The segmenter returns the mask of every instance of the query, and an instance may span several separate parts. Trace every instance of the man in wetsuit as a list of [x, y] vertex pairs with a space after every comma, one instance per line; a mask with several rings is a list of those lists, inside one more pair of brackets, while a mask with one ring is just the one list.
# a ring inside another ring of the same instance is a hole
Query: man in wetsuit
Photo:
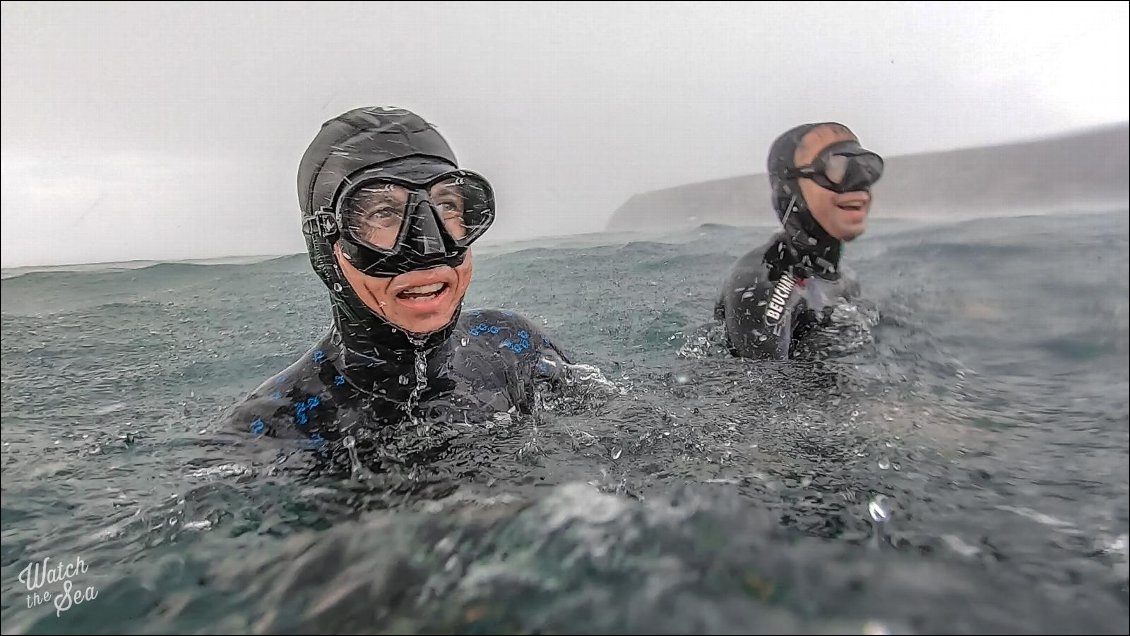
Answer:
[[333, 321], [326, 335], [293, 364], [259, 386], [225, 414], [234, 427], [258, 436], [301, 437], [318, 444], [342, 440], [350, 450], [379, 435], [389, 436], [389, 425], [418, 422], [472, 425], [501, 414], [528, 413], [534, 408], [534, 391], [556, 382], [569, 360], [532, 322], [512, 312], [493, 310], [462, 311], [462, 303], [473, 273], [470, 245], [488, 229], [496, 216], [492, 187], [483, 176], [459, 168], [454, 153], [437, 130], [414, 113], [397, 108], [359, 108], [326, 122], [305, 152], [298, 171], [298, 192], [303, 228], [311, 264], [329, 290]]
[[841, 267], [842, 245], [862, 235], [872, 201], [871, 188], [881, 177], [884, 163], [880, 155], [862, 148], [854, 133], [837, 122], [799, 125], [780, 136], [771, 147], [767, 167], [772, 190], [772, 202], [783, 227], [768, 243], [744, 255], [733, 266], [722, 287], [714, 316], [724, 324], [727, 342], [733, 356], [783, 360], [795, 356], [806, 334], [816, 327], [827, 323], [838, 299], [856, 297], [859, 287], [853, 276]]

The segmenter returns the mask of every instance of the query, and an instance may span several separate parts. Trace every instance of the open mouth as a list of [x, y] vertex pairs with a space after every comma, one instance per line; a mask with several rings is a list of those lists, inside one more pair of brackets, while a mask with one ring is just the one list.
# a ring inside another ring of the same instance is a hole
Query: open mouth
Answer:
[[434, 299], [441, 295], [448, 289], [449, 285], [443, 282], [439, 282], [430, 284], [407, 288], [401, 291], [397, 295], [398, 298], [407, 300], [428, 299]]
[[862, 211], [865, 207], [867, 201], [860, 200], [855, 201], [848, 201], [837, 204], [838, 208], [844, 211], [853, 212], [857, 212]]

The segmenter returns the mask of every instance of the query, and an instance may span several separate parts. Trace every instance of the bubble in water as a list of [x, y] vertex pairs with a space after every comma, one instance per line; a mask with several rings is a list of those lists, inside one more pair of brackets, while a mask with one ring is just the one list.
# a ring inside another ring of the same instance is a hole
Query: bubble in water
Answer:
[[882, 470], [887, 470], [891, 468], [891, 463], [889, 459], [885, 456], [878, 459], [878, 467]]
[[893, 448], [894, 446], [894, 444], [892, 442], [888, 441], [885, 444], [886, 448]]
[[890, 520], [891, 514], [890, 506], [887, 502], [887, 498], [883, 495], [878, 495], [870, 500], [868, 507], [869, 514], [874, 522], [879, 523], [884, 523]]
[[622, 454], [622, 449], [618, 447], [614, 448], [611, 454], [611, 458], [614, 460], [618, 460]]
[[351, 466], [351, 475], [353, 479], [360, 480], [366, 480], [370, 478], [372, 474], [361, 464], [356, 447], [356, 441], [353, 436], [347, 435], [342, 441], [343, 446], [347, 449], [350, 458]]
[[851, 417], [854, 418], [858, 417], [860, 414], [861, 413], [857, 410], [853, 410], [851, 414]]
[[168, 520], [169, 525], [175, 525], [178, 523], [178, 519], [175, 517], [170, 517]]

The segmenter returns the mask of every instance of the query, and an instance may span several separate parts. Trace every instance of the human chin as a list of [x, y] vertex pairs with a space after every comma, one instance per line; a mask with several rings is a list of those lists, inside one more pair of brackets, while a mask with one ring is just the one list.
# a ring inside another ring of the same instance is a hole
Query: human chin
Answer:
[[851, 241], [860, 236], [866, 231], [866, 212], [861, 213], [851, 213], [847, 219], [842, 216], [838, 219], [838, 238], [842, 241], [847, 242]]

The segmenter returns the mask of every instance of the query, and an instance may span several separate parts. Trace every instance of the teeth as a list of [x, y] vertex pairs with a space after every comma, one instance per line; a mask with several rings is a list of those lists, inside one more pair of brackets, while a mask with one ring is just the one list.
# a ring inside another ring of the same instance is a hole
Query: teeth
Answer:
[[429, 294], [437, 292], [443, 288], [444, 283], [440, 282], [429, 285], [414, 287], [406, 289], [404, 293], [417, 294]]

